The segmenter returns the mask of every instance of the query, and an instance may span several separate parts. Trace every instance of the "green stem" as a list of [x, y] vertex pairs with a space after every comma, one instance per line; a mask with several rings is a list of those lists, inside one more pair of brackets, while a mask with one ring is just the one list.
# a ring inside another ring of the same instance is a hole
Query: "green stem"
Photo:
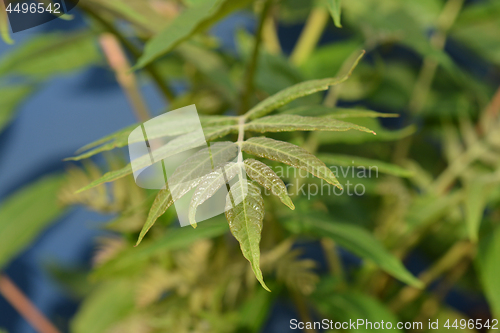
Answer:
[[299, 66], [307, 60], [317, 45], [329, 20], [330, 13], [323, 7], [319, 7], [313, 9], [308, 18], [306, 24], [292, 53], [290, 60], [294, 65]]
[[[136, 62], [140, 58], [141, 52], [137, 47], [126, 38], [123, 35], [119, 30], [115, 28], [113, 24], [107, 21], [89, 8], [80, 2], [78, 6], [83, 12], [96, 21], [106, 30], [116, 36], [116, 37], [126, 48], [130, 52]], [[170, 102], [171, 102], [175, 99], [175, 95], [168, 85], [164, 81], [158, 73], [154, 65], [149, 64], [144, 68], [149, 74], [165, 98]]]
[[[438, 67], [438, 62], [432, 57], [428, 56], [424, 60], [423, 64], [414, 87], [408, 106], [409, 111], [413, 114], [421, 113], [424, 107]], [[437, 26], [437, 30], [431, 38], [431, 43], [434, 48], [438, 50], [443, 50], [447, 37], [447, 33], [455, 21], [463, 5], [464, 0], [448, 0], [443, 9], [438, 19]], [[412, 142], [412, 137], [407, 138], [399, 141], [395, 148], [394, 158], [394, 162], [399, 163], [405, 159], [410, 149]]]
[[[445, 272], [452, 269], [457, 265], [465, 258], [470, 257], [475, 248], [473, 244], [467, 241], [463, 241], [456, 244], [440, 259], [428, 270], [419, 275], [419, 279], [423, 282], [425, 286], [428, 286], [435, 280]], [[408, 304], [417, 298], [422, 293], [423, 289], [417, 289], [408, 285], [400, 291], [395, 297], [390, 304], [390, 307], [395, 311], [400, 311]]]
[[254, 83], [255, 76], [258, 64], [258, 60], [260, 51], [260, 47], [262, 43], [263, 37], [263, 31], [265, 22], [272, 4], [272, 0], [265, 0], [264, 7], [261, 12], [259, 22], [258, 28], [256, 32], [255, 38], [254, 45], [249, 65], [248, 65], [245, 77], [245, 87], [242, 98], [240, 114], [244, 114], [249, 109], [250, 105], [250, 101], [253, 94], [255, 88]]

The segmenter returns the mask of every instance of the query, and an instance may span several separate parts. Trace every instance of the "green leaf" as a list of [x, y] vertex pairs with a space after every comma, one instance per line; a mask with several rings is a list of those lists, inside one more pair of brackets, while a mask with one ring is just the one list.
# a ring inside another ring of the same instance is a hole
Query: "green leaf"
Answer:
[[3, 41], [7, 44], [12, 44], [15, 42], [11, 39], [9, 25], [7, 13], [4, 6], [5, 2], [4, 2], [0, 4], [0, 34], [2, 38]]
[[331, 144], [335, 143], [356, 144], [375, 141], [391, 141], [400, 139], [406, 137], [415, 133], [416, 128], [413, 124], [407, 127], [399, 130], [388, 130], [381, 126], [378, 120], [373, 118], [362, 118], [357, 117], [353, 118], [343, 118], [345, 119], [349, 119], [349, 122], [372, 129], [372, 130], [378, 134], [375, 136], [369, 135], [359, 132], [352, 132], [345, 136], [343, 133], [331, 132], [318, 132], [316, 135], [317, 139], [320, 144]]
[[295, 115], [286, 114], [284, 115], [279, 115], [269, 116], [255, 120], [245, 125], [245, 131], [268, 132], [302, 131], [347, 131], [353, 129], [374, 134], [376, 133], [367, 128], [332, 118], [310, 117], [306, 117]]
[[226, 233], [228, 226], [227, 222], [222, 218], [219, 219], [215, 218], [211, 221], [207, 221], [200, 224], [197, 229], [189, 228], [172, 228], [167, 231], [164, 236], [153, 241], [148, 240], [144, 241], [140, 247], [132, 247], [125, 250], [116, 257], [108, 261], [101, 266], [93, 273], [93, 277], [97, 278], [101, 278], [113, 276], [121, 276], [127, 273], [136, 274], [141, 272], [137, 268], [147, 264], [148, 260], [159, 254], [163, 254], [166, 252], [188, 247], [198, 240], [208, 238], [213, 238]]
[[241, 170], [243, 166], [239, 163], [229, 163], [206, 175], [200, 180], [199, 184], [195, 190], [189, 206], [188, 217], [191, 224], [195, 229], [197, 225], [196, 220], [196, 212], [198, 207], [211, 197], [223, 186], [236, 176]]
[[[159, 161], [184, 151], [195, 148], [199, 146], [199, 139], [190, 133], [175, 138], [154, 151], [154, 157], [156, 161]], [[100, 178], [94, 181], [76, 192], [79, 193], [95, 187], [105, 183], [114, 181], [133, 173], [131, 162], [121, 169], [109, 172], [105, 174]], [[233, 132], [237, 132], [237, 126], [231, 126], [225, 126], [211, 127], [204, 131], [206, 140], [208, 141]], [[144, 155], [134, 160], [134, 164], [138, 170], [152, 165], [151, 160], [149, 155]], [[80, 157], [76, 157], [75, 159], [80, 159]]]
[[451, 35], [456, 39], [485, 59], [496, 64], [500, 64], [500, 47], [498, 41], [498, 34], [496, 33], [500, 28], [500, 24], [498, 18], [500, 14], [500, 5], [495, 1], [487, 1], [483, 2], [475, 3], [470, 6], [466, 6], [451, 29]]
[[[325, 237], [332, 238], [336, 243], [362, 258], [367, 259], [373, 262], [383, 270], [403, 282], [418, 288], [423, 287], [423, 284], [406, 269], [399, 259], [385, 249], [381, 243], [370, 233], [364, 229], [352, 224], [332, 222], [330, 217], [326, 216], [315, 216], [311, 214], [298, 217], [301, 220], [296, 220], [297, 224], [287, 223], [286, 226], [293, 232], [298, 232], [305, 231], [319, 237]], [[294, 219], [292, 216], [290, 220]]]
[[4, 267], [9, 261], [33, 241], [39, 233], [52, 223], [56, 218], [62, 214], [63, 210], [58, 203], [57, 195], [63, 180], [62, 175], [54, 175], [45, 177], [21, 189], [5, 200], [0, 207], [0, 268]]
[[71, 323], [71, 331], [77, 333], [89, 333], [87, 332], [104, 333], [112, 325], [125, 317], [135, 309], [135, 295], [133, 286], [130, 281], [120, 280], [116, 279], [100, 285], [85, 299], [78, 312]]
[[0, 133], [4, 127], [8, 125], [11, 120], [18, 105], [31, 93], [32, 89], [30, 86], [11, 86], [7, 87], [0, 88]]
[[78, 32], [65, 34], [57, 33], [43, 34], [31, 39], [2, 58], [0, 62], [0, 76], [8, 74], [16, 74], [27, 75], [42, 79], [52, 75], [64, 73], [82, 68], [89, 65], [100, 61], [101, 57], [97, 49], [94, 36], [88, 32]]
[[241, 144], [242, 150], [246, 153], [276, 161], [304, 170], [319, 178], [323, 179], [332, 185], [342, 188], [332, 171], [319, 159], [301, 147], [285, 142], [263, 137], [256, 137], [245, 141]]
[[337, 75], [341, 69], [344, 61], [357, 51], [363, 49], [364, 41], [358, 37], [352, 36], [351, 38], [322, 45], [318, 45], [308, 59], [308, 60], [300, 65], [301, 71], [308, 79], [318, 79], [332, 77]]
[[145, 223], [141, 231], [135, 246], [137, 246], [140, 244], [147, 233], [154, 224], [159, 217], [163, 215], [166, 211], [174, 202], [170, 190], [167, 188], [159, 191], [152, 205]]
[[245, 114], [246, 119], [254, 119], [262, 117], [284, 105], [285, 105], [298, 98], [310, 95], [317, 92], [327, 90], [331, 86], [339, 84], [347, 80], [356, 66], [364, 55], [364, 50], [351, 67], [348, 73], [342, 76], [335, 78], [330, 78], [318, 80], [314, 80], [303, 82], [283, 90], [259, 103]]
[[266, 322], [269, 316], [270, 311], [274, 300], [276, 296], [275, 293], [271, 293], [267, 292], [263, 289], [258, 289], [248, 300], [243, 303], [241, 307], [238, 311], [240, 315], [241, 324], [246, 327], [251, 331], [249, 332], [257, 333], [262, 331], [262, 327]]
[[216, 22], [224, 17], [231, 12], [246, 5], [250, 1], [244, 0], [206, 0], [186, 9], [179, 15], [163, 30], [151, 39], [146, 45], [144, 53], [135, 67], [137, 69], [145, 66], [161, 56], [166, 54], [181, 43], [189, 38], [193, 35], [206, 29]]
[[97, 12], [104, 12], [109, 13], [116, 18], [121, 19], [145, 30], [150, 30], [151, 32], [155, 32], [165, 27], [168, 22], [163, 15], [160, 14], [158, 10], [155, 10], [154, 6], [149, 5], [145, 6], [142, 2], [133, 0], [87, 0], [88, 6]]
[[[341, 293], [337, 293], [317, 294], [313, 296], [314, 302], [318, 307], [322, 314], [337, 321], [343, 322], [356, 319], [362, 319], [369, 322], [379, 322], [383, 320], [386, 323], [392, 323], [392, 330], [396, 333], [402, 331], [396, 327], [398, 319], [384, 304], [375, 298], [358, 292]], [[364, 325], [357, 329], [351, 329], [352, 332], [376, 332], [379, 330], [373, 329], [367, 329]]]
[[130, 174], [132, 174], [132, 169], [131, 164], [128, 164], [128, 165], [118, 170], [112, 171], [106, 173], [101, 177], [99, 179], [95, 180], [88, 185], [78, 190], [76, 193], [80, 193], [87, 190], [95, 187], [105, 183], [114, 181], [124, 177]]
[[400, 166], [385, 162], [371, 159], [354, 156], [347, 155], [333, 154], [320, 154], [316, 156], [327, 164], [331, 166], [336, 165], [346, 167], [360, 167], [369, 168], [370, 172], [372, 169], [376, 172], [376, 176], [378, 179], [378, 172], [392, 175], [400, 177], [410, 177], [414, 174], [411, 171], [401, 167]]
[[67, 158], [64, 160], [71, 160], [76, 161], [88, 158], [97, 154], [105, 151], [109, 151], [116, 148], [120, 148], [126, 146], [128, 143], [128, 138], [130, 134], [136, 127], [141, 125], [134, 124], [130, 126], [116, 132], [84, 146], [76, 151], [78, 153], [85, 151], [87, 152], [74, 157]]
[[480, 240], [476, 260], [482, 285], [484, 289], [484, 292], [490, 306], [493, 317], [500, 318], [500, 285], [498, 282], [498, 278], [500, 275], [500, 228], [497, 226], [493, 233]]
[[333, 108], [317, 105], [312, 106], [303, 106], [287, 110], [281, 113], [288, 114], [292, 114], [304, 116], [311, 116], [315, 117], [320, 116], [327, 116], [331, 118], [339, 119], [350, 118], [378, 118], [399, 117], [399, 114], [389, 113], [381, 113], [379, 112], [361, 109]]
[[[85, 146], [79, 149], [77, 153], [92, 149], [75, 157], [64, 159], [76, 161], [88, 158], [102, 152], [127, 146], [129, 143], [129, 136], [131, 132], [142, 124], [136, 124], [125, 128]], [[204, 132], [206, 142], [211, 141], [231, 133], [237, 132], [237, 120], [235, 117], [219, 116], [213, 116], [211, 117], [200, 117], [201, 124]], [[154, 125], [148, 125], [148, 138], [152, 139], [182, 134], [188, 132], [186, 128], [184, 128], [177, 123], [169, 120], [152, 123]]]
[[288, 195], [286, 186], [282, 180], [276, 174], [272, 169], [265, 164], [259, 161], [252, 159], [246, 159], [244, 162], [245, 166], [245, 170], [247, 174], [251, 179], [255, 181], [275, 195], [278, 196], [282, 203], [289, 207], [290, 209], [294, 210], [295, 208], [292, 201]]
[[184, 43], [177, 48], [177, 50], [186, 61], [192, 64], [203, 74], [213, 87], [216, 90], [230, 103], [235, 106], [237, 102], [238, 91], [230, 76], [230, 72], [221, 56], [215, 52], [191, 43]]
[[465, 215], [468, 234], [471, 241], [476, 242], [478, 241], [478, 235], [485, 208], [486, 208], [488, 196], [492, 189], [492, 186], [476, 179], [474, 179], [467, 184], [464, 197], [465, 211]]
[[336, 27], [340, 28], [342, 27], [341, 22], [341, 1], [339, 0], [327, 0], [327, 6], [333, 19], [334, 23]]
[[[265, 290], [270, 291], [264, 282], [262, 273], [260, 267], [260, 247], [259, 247], [263, 225], [264, 211], [264, 203], [259, 188], [254, 184], [241, 178], [236, 184], [231, 187], [226, 200], [226, 216], [231, 232], [240, 244], [241, 249], [244, 256], [250, 263], [253, 271], [257, 279]], [[238, 204], [234, 205], [237, 201]]]

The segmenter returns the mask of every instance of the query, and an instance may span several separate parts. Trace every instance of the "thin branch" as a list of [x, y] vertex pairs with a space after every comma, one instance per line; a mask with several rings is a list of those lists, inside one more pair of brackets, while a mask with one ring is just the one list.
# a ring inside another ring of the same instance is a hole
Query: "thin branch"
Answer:
[[254, 91], [254, 81], [257, 68], [258, 64], [258, 60], [260, 51], [260, 47], [262, 43], [264, 24], [268, 15], [273, 0], [266, 0], [262, 9], [259, 22], [258, 28], [256, 32], [254, 45], [249, 65], [248, 65], [245, 77], [245, 90], [244, 88], [241, 104], [241, 114], [245, 113], [249, 109], [250, 101]]
[[278, 34], [275, 20], [271, 12], [266, 18], [264, 23], [263, 32], [263, 42], [265, 46], [267, 51], [271, 54], [276, 55], [282, 54], [282, 50]]
[[[141, 55], [141, 51], [132, 43], [126, 38], [123, 35], [119, 30], [115, 28], [113, 24], [107, 21], [89, 8], [80, 2], [78, 6], [83, 12], [96, 21], [106, 30], [110, 33], [114, 35], [125, 47], [130, 53], [133, 57], [136, 62]], [[170, 88], [161, 77], [156, 70], [155, 65], [150, 64], [146, 66], [145, 65], [144, 70], [149, 73], [149, 74], [166, 99], [171, 102], [175, 99], [175, 95]]]
[[[413, 114], [417, 114], [421, 112], [424, 107], [438, 67], [438, 62], [433, 58], [429, 56], [424, 58], [424, 61], [413, 90], [408, 106], [409, 111]], [[463, 6], [464, 0], [448, 0], [443, 9], [438, 19], [437, 26], [437, 31], [431, 36], [431, 43], [434, 48], [438, 50], [443, 50], [447, 39], [447, 33], [454, 23]], [[400, 164], [406, 157], [411, 147], [412, 141], [412, 136], [399, 141], [395, 147], [395, 151], [393, 155], [393, 161]]]
[[[429, 286], [430, 284], [444, 273], [453, 268], [457, 265], [464, 259], [471, 256], [475, 250], [475, 246], [471, 242], [465, 241], [457, 243], [450, 249], [432, 266], [426, 271], [420, 274], [419, 278], [425, 286]], [[417, 298], [422, 293], [423, 289], [419, 289], [409, 286], [405, 286], [394, 298], [390, 304], [390, 308], [395, 311], [400, 311], [408, 304]]]
[[[424, 59], [424, 62], [412, 94], [411, 99], [409, 104], [409, 108], [412, 113], [420, 113], [424, 106], [438, 67], [438, 62], [432, 57], [429, 56]], [[438, 50], [443, 50], [446, 42], [448, 30], [451, 28], [457, 17], [463, 5], [464, 0], [449, 0], [445, 5], [438, 19], [437, 28], [438, 30], [431, 36], [431, 43], [434, 48]]]
[[145, 122], [151, 118], [150, 114], [140, 92], [134, 73], [130, 71], [130, 66], [123, 51], [114, 35], [105, 32], [100, 38], [100, 43], [108, 62], [115, 73], [118, 82], [124, 91], [139, 121]]
[[294, 49], [290, 57], [290, 61], [297, 66], [300, 65], [307, 60], [317, 45], [329, 20], [330, 14], [324, 7], [319, 7], [312, 10], [308, 18], [304, 28]]
[[489, 132], [495, 121], [495, 119], [500, 113], [500, 87], [499, 87], [488, 105], [481, 116], [480, 123], [480, 127], [483, 133]]
[[[299, 314], [300, 320], [303, 322], [313, 322], [312, 317], [309, 312], [309, 310], [303, 296], [297, 292], [293, 291], [291, 291], [291, 293], [292, 299]], [[316, 333], [316, 330], [311, 328], [312, 329], [304, 328], [304, 332], [309, 333]]]
[[44, 316], [24, 294], [6, 275], [2, 274], [0, 276], [0, 293], [20, 314], [33, 328], [40, 333], [60, 333], [60, 331]]

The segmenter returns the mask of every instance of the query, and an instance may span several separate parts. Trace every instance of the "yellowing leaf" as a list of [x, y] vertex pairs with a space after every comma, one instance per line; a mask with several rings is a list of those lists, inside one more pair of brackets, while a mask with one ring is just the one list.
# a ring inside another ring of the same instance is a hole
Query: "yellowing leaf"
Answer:
[[262, 186], [271, 191], [274, 195], [278, 196], [282, 203], [289, 207], [290, 209], [294, 210], [295, 208], [292, 201], [288, 195], [286, 187], [284, 183], [276, 174], [272, 169], [265, 164], [259, 161], [252, 159], [248, 159], [244, 161], [245, 166], [245, 170], [248, 176]]
[[[241, 249], [244, 256], [250, 263], [253, 271], [256, 277], [264, 289], [270, 291], [264, 282], [262, 273], [260, 267], [260, 247], [259, 247], [263, 225], [264, 211], [263, 199], [259, 189], [256, 185], [241, 178], [236, 184], [231, 187], [226, 200], [226, 217], [228, 221], [231, 232], [240, 244]], [[234, 206], [233, 202], [240, 202]]]
[[331, 170], [319, 159], [301, 147], [285, 142], [263, 137], [258, 137], [247, 140], [241, 144], [242, 150], [247, 153], [257, 156], [280, 162], [306, 171], [317, 177], [326, 181], [330, 184], [336, 186], [341, 189], [342, 187]]
[[259, 103], [245, 114], [246, 119], [254, 119], [262, 117], [282, 106], [287, 104], [301, 97], [307, 96], [317, 92], [327, 90], [331, 86], [339, 84], [347, 80], [350, 76], [352, 72], [359, 62], [364, 54], [364, 50], [361, 55], [355, 61], [348, 73], [340, 77], [306, 81], [283, 90]]
[[353, 129], [374, 134], [374, 132], [365, 127], [354, 124], [331, 118], [307, 117], [285, 114], [287, 115], [281, 115], [269, 116], [254, 120], [245, 126], [245, 130], [251, 131], [262, 132], [260, 133], [269, 132], [301, 131], [347, 131]]

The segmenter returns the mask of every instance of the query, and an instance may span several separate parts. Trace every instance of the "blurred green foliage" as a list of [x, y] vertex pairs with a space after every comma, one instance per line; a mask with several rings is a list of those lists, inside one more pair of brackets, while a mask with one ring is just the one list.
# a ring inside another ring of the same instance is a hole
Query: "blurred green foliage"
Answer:
[[[83, 147], [72, 160], [80, 161], [109, 150], [108, 165], [100, 168], [89, 160], [68, 170], [63, 185], [60, 175], [45, 178], [19, 191], [0, 205], [0, 264], [5, 265], [63, 210], [63, 206], [81, 204], [100, 212], [114, 212], [118, 216], [105, 227], [118, 234], [100, 242], [90, 274], [83, 303], [71, 326], [73, 332], [260, 332], [269, 318], [269, 310], [278, 297], [292, 301], [302, 321], [317, 317], [340, 321], [363, 319], [374, 321], [422, 321], [425, 332], [427, 320], [486, 319], [500, 318], [499, 264], [500, 252], [500, 91], [497, 86], [500, 61], [500, 5], [499, 1], [428, 0], [414, 1], [380, 0], [339, 1], [279, 0], [90, 1], [79, 4], [89, 21], [88, 30], [36, 36], [0, 60], [0, 130], [15, 114], [15, 108], [37, 83], [56, 75], [107, 62], [96, 41], [105, 33], [113, 34], [130, 56], [137, 78], [154, 81], [169, 103], [169, 110], [196, 103], [208, 141], [236, 140], [242, 157], [256, 169], [250, 178], [265, 188], [271, 183], [304, 185], [309, 190], [323, 180], [347, 191], [349, 182], [364, 185], [364, 196], [306, 195], [281, 191], [278, 197], [262, 196], [249, 184], [251, 195], [225, 215], [191, 228], [176, 228], [170, 190], [150, 191], [141, 189], [132, 182], [130, 165], [123, 165], [120, 149], [137, 124]], [[209, 30], [218, 22], [239, 9], [256, 15], [257, 33], [236, 32], [237, 54], [224, 50]], [[452, 289], [488, 299], [489, 309], [478, 309], [471, 318], [444, 301]], [[278, 25], [305, 24], [291, 56], [283, 53], [277, 30]], [[429, 264], [416, 278], [404, 266], [412, 252], [424, 256]], [[327, 266], [303, 255], [304, 243], [321, 244]], [[457, 45], [467, 56], [468, 67], [447, 51], [447, 41]], [[310, 173], [316, 177], [277, 172], [281, 162]], [[354, 167], [377, 167], [376, 177], [357, 177]], [[346, 264], [338, 249], [352, 253], [362, 259], [361, 265]], [[190, 87], [180, 95], [172, 94], [170, 86], [179, 79]], [[389, 129], [380, 123], [400, 114], [397, 129]], [[479, 62], [491, 71], [480, 77], [470, 68]], [[320, 44], [321, 37], [336, 33], [344, 39]], [[134, 104], [134, 88], [124, 86], [125, 92]], [[22, 78], [16, 87], [6, 84], [14, 76]], [[346, 172], [332, 173], [333, 167], [353, 168]], [[271, 293], [255, 285], [258, 279]], [[358, 64], [361, 49], [368, 53]], [[267, 164], [246, 159], [252, 155]]]

